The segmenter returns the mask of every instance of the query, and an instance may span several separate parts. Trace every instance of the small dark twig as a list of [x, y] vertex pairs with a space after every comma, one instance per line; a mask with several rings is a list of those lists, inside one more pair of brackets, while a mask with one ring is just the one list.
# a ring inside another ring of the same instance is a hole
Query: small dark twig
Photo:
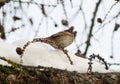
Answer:
[[10, 64], [15, 67], [17, 66], [17, 63], [12, 61], [13, 60], [6, 59], [5, 57], [1, 57], [0, 55], [0, 59], [8, 63], [9, 64]]
[[[37, 39], [33, 39], [32, 41], [29, 41], [24, 45], [22, 50], [23, 52], [21, 55], [21, 59], [23, 55], [25, 51], [25, 50], [31, 43], [38, 42], [42, 42], [51, 44], [55, 44], [55, 42], [54, 41], [42, 38], [35, 38]], [[56, 46], [57, 46], [57, 45], [56, 44]]]
[[60, 1], [62, 5], [65, 16], [67, 22], [68, 20], [67, 12], [66, 12], [64, 0], [60, 0]]
[[105, 67], [106, 70], [110, 69], [109, 68], [106, 61], [105, 62], [104, 58], [100, 57], [102, 56], [96, 55], [92, 54], [94, 55], [90, 55], [89, 61], [91, 62], [88, 62], [89, 66], [87, 72], [88, 74], [92, 74], [92, 63], [93, 65], [92, 61], [93, 59], [98, 58], [100, 62], [101, 61], [104, 63]]
[[62, 50], [66, 55], [69, 60], [71, 65], [73, 65], [73, 62], [70, 57], [68, 53], [67, 54], [67, 50]]
[[[33, 4], [38, 5], [36, 6], [40, 7], [40, 5], [49, 6], [56, 7], [58, 5], [50, 4], [46, 4], [35, 2], [31, 1], [33, 2], [25, 1], [20, 1], [20, 3]], [[19, 0], [9, 0], [11, 1], [19, 3]]]
[[120, 63], [108, 63], [109, 66], [116, 65], [116, 66], [120, 66]]

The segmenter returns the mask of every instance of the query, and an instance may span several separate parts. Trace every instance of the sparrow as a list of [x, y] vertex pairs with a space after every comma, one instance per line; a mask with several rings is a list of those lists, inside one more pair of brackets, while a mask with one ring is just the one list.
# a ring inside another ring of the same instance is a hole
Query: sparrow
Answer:
[[[74, 40], [77, 32], [72, 30], [75, 28], [73, 26], [68, 29], [57, 33], [50, 36], [46, 38], [43, 38], [54, 42], [53, 44], [49, 44], [53, 47], [56, 48], [60, 49], [59, 48], [63, 49], [70, 45], [70, 43], [71, 45]], [[55, 42], [55, 46], [54, 44]], [[47, 43], [47, 42], [46, 41], [46, 43]]]

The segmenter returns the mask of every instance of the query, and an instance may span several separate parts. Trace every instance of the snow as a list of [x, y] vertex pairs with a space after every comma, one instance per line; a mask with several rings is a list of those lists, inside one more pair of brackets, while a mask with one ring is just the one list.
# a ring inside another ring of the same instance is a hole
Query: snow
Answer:
[[[8, 59], [12, 60], [16, 62], [19, 60], [20, 60], [19, 55], [17, 55], [16, 51], [15, 53], [16, 47], [8, 43], [3, 42], [5, 41], [0, 41], [0, 56], [3, 57], [7, 58]], [[6, 61], [0, 60], [0, 64], [4, 64], [5, 65], [9, 63], [4, 62]]]
[[[23, 65], [38, 66], [38, 65], [46, 67], [50, 67], [66, 70], [72, 71], [76, 71], [82, 73], [86, 73], [89, 65], [88, 64], [88, 59], [86, 59], [79, 57], [76, 56], [70, 52], [69, 51], [69, 55], [72, 60], [74, 64], [75, 65], [71, 65], [66, 55], [60, 50], [54, 49], [51, 47], [43, 43], [39, 42], [35, 43], [33, 43], [29, 45], [25, 51], [24, 55], [22, 59], [23, 59]], [[19, 55], [16, 54], [16, 47], [22, 47], [26, 41], [27, 40], [21, 40], [17, 41], [11, 44], [6, 43], [1, 41], [0, 44], [1, 45], [0, 48], [0, 56], [4, 56], [6, 58], [18, 63], [20, 63], [20, 59]], [[110, 72], [114, 72], [116, 71], [112, 69], [106, 70], [105, 71], [105, 66], [100, 64], [101, 63], [93, 62], [93, 66], [92, 67], [94, 72], [99, 72], [103, 73]], [[7, 63], [1, 60], [0, 59], [0, 64], [2, 64], [6, 65]]]

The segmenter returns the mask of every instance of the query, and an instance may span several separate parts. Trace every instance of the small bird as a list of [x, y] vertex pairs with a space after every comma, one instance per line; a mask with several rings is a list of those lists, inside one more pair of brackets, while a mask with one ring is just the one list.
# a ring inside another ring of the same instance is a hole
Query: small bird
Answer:
[[55, 48], [62, 48], [63, 49], [71, 44], [73, 43], [71, 42], [73, 42], [76, 35], [76, 31], [73, 31], [74, 27], [73, 26], [68, 29], [57, 33], [50, 36], [51, 37], [44, 38], [52, 41], [57, 45], [57, 47], [53, 45], [55, 44], [49, 44]]

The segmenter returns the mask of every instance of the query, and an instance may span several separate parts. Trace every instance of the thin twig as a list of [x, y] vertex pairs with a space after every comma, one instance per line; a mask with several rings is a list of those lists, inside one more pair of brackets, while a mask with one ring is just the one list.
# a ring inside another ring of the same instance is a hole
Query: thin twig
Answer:
[[100, 62], [101, 61], [104, 63], [105, 67], [106, 70], [110, 69], [109, 68], [106, 61], [105, 62], [104, 58], [100, 57], [102, 56], [91, 54], [93, 55], [90, 55], [89, 61], [91, 62], [88, 62], [89, 66], [87, 72], [88, 74], [92, 74], [93, 73], [92, 70], [92, 63], [93, 65], [92, 61], [93, 59], [98, 58]]
[[91, 22], [91, 24], [88, 36], [86, 43], [86, 47], [84, 52], [84, 56], [86, 56], [88, 50], [90, 45], [92, 34], [95, 20], [97, 14], [98, 8], [99, 7], [102, 0], [99, 0], [96, 5], [93, 15]]

